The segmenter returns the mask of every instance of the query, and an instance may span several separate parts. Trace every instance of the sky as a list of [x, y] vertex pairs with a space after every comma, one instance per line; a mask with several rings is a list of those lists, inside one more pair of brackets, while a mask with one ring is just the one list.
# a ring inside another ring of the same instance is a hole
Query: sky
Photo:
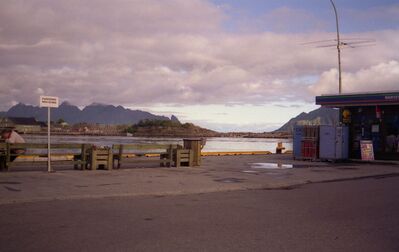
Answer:
[[[329, 0], [140, 0], [56, 0], [1, 0], [0, 5], [0, 112], [20, 102], [37, 106], [40, 95], [58, 96], [62, 100], [83, 107], [94, 102], [122, 106], [168, 116], [175, 115], [183, 122], [192, 122], [198, 125], [220, 131], [247, 131], [262, 132], [276, 129], [291, 118], [302, 112], [308, 112], [317, 108], [314, 103], [315, 95], [338, 93], [337, 48], [320, 46], [333, 44], [336, 34], [334, 13]], [[399, 1], [378, 0], [334, 0], [339, 14], [341, 36], [345, 42], [355, 42], [361, 40], [373, 41], [366, 46], [347, 47], [342, 50], [343, 93], [399, 90]]]

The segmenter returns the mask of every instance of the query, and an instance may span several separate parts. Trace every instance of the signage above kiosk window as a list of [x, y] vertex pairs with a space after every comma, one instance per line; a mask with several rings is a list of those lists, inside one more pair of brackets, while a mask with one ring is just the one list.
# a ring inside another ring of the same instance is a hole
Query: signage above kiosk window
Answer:
[[331, 107], [340, 107], [357, 106], [380, 105], [399, 105], [399, 92], [393, 92], [391, 93], [366, 93], [352, 94], [330, 95], [324, 95], [316, 97], [316, 104], [319, 105]]

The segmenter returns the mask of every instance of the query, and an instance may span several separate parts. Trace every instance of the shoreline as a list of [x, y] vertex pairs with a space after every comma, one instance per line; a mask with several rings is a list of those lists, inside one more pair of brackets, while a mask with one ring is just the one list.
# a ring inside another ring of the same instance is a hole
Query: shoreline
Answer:
[[[83, 133], [51, 132], [51, 135], [56, 136], [82, 136], [105, 137], [130, 137], [135, 138], [133, 137], [154, 138], [238, 138], [242, 138], [273, 139], [292, 139], [292, 135], [283, 135], [279, 136], [275, 135], [265, 135], [268, 134], [274, 134], [272, 133], [248, 133], [251, 135], [245, 135], [245, 132], [241, 135], [230, 135], [230, 133], [223, 133], [215, 135], [174, 135], [158, 134], [160, 135], [154, 134], [139, 134], [135, 135], [135, 134], [131, 135], [121, 134], [110, 134], [88, 133]], [[42, 136], [46, 136], [48, 132], [35, 132], [31, 133], [20, 133], [23, 135], [35, 136], [36, 135]], [[264, 135], [253, 135], [251, 134], [266, 134]], [[236, 133], [239, 134], [241, 133]]]

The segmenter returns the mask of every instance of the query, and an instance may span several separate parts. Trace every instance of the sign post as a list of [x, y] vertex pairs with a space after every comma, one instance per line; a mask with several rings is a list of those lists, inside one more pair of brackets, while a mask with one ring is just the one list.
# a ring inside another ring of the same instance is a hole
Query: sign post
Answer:
[[51, 163], [51, 146], [50, 129], [51, 125], [50, 114], [50, 109], [53, 108], [57, 108], [59, 105], [59, 99], [58, 97], [44, 96], [40, 96], [40, 107], [47, 107], [48, 109], [47, 117], [48, 117], [47, 127], [48, 149], [47, 156], [48, 172], [52, 172]]

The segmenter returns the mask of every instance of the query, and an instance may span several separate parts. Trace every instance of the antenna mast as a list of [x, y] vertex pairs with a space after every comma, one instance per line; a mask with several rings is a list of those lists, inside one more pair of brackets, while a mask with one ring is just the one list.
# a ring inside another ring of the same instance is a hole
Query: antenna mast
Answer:
[[334, 0], [330, 0], [331, 3], [333, 7], [336, 19], [336, 23], [337, 37], [337, 44], [338, 58], [338, 62], [339, 80], [339, 94], [343, 93], [342, 92], [342, 86], [341, 69], [341, 52], [340, 45], [341, 45], [339, 33], [339, 26], [337, 10], [335, 5], [333, 1]]

